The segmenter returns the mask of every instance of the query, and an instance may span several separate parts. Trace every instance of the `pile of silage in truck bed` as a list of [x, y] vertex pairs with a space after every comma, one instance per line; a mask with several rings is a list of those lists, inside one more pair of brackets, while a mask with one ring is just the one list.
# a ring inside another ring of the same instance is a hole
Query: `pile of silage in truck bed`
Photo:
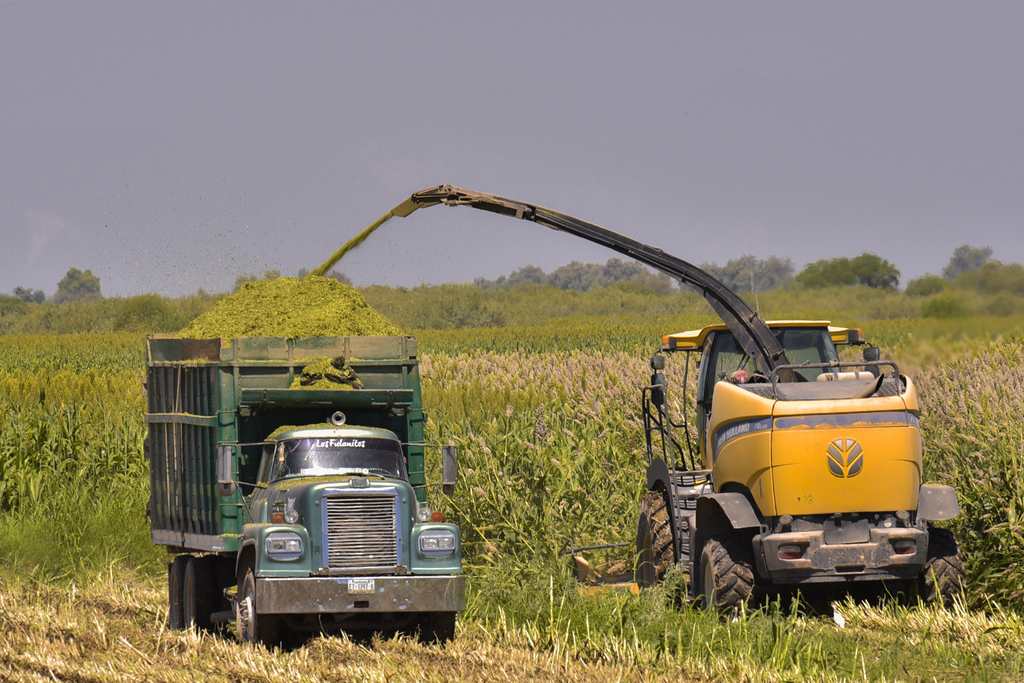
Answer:
[[297, 338], [324, 336], [401, 335], [401, 331], [377, 311], [369, 306], [361, 294], [351, 286], [328, 278], [311, 276], [303, 279], [288, 277], [245, 283], [235, 292], [218, 302], [211, 310], [200, 316], [179, 333], [180, 337], [190, 339], [234, 338], [259, 336]]

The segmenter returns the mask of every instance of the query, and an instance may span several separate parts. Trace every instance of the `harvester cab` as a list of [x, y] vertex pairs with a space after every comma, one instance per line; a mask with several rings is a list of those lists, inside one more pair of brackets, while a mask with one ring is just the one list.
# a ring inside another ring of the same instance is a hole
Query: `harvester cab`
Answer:
[[[866, 343], [859, 330], [834, 327], [823, 321], [767, 322], [790, 363], [769, 369], [742, 349], [725, 324], [666, 336], [651, 363], [653, 374], [642, 401], [648, 458], [647, 490], [641, 504], [637, 531], [638, 583], [653, 586], [675, 562], [689, 571], [691, 596], [721, 610], [735, 610], [760, 593], [792, 585], [884, 582], [908, 594], [950, 602], [963, 583], [963, 563], [952, 534], [931, 524], [952, 518], [959, 512], [955, 492], [951, 487], [922, 484], [922, 446], [916, 390], [893, 362], [880, 359], [878, 349]], [[682, 401], [672, 400], [664, 370], [667, 356], [684, 354]], [[837, 346], [865, 345], [862, 360], [841, 361]], [[695, 387], [690, 388], [690, 367], [697, 372]], [[791, 372], [790, 382], [779, 381], [783, 371]]]

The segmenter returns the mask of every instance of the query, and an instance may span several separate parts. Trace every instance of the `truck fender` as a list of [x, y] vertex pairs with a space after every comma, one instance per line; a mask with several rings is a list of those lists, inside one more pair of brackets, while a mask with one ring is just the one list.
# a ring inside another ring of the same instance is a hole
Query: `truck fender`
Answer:
[[726, 518], [733, 530], [746, 529], [760, 529], [761, 521], [747, 497], [741, 493], [718, 493], [701, 496], [697, 502], [697, 525], [699, 529], [706, 520], [710, 521], [716, 518]]
[[244, 535], [240, 540], [238, 551], [235, 558], [235, 575], [237, 575], [242, 566], [251, 560], [254, 567], [258, 556], [258, 539], [250, 535]]
[[942, 521], [952, 519], [960, 513], [956, 491], [952, 487], [945, 485], [925, 484], [920, 487], [919, 501], [917, 513], [918, 519], [923, 519], [929, 521]]

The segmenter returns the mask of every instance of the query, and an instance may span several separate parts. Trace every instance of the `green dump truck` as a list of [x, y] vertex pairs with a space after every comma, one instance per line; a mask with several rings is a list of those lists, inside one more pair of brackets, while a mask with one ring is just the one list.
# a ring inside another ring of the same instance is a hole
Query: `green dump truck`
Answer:
[[[405, 336], [286, 338], [263, 337], [199, 340], [156, 337], [147, 339], [147, 453], [151, 474], [150, 516], [152, 540], [176, 555], [169, 566], [169, 626], [207, 628], [234, 621], [240, 639], [268, 644], [321, 631], [416, 631], [424, 640], [449, 640], [454, 634], [456, 612], [465, 606], [459, 529], [427, 506], [434, 488], [427, 486], [424, 469], [423, 416], [415, 338]], [[341, 359], [363, 388], [293, 387], [305, 367], [326, 358]], [[455, 448], [442, 448], [443, 486], [455, 485]]]

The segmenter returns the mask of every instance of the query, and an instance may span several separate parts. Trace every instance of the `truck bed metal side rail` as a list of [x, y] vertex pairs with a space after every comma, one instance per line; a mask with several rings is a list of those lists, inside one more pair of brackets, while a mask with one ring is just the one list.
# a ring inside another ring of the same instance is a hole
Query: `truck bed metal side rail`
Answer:
[[[750, 355], [761, 361], [763, 370], [768, 373], [780, 365], [789, 365], [784, 351], [761, 316], [741, 298], [722, 283], [701, 269], [668, 253], [588, 222], [545, 208], [490, 194], [467, 190], [446, 185], [419, 191], [390, 212], [395, 216], [407, 216], [418, 208], [444, 203], [449, 206], [462, 205], [534, 222], [556, 230], [565, 232], [604, 246], [636, 260], [698, 289], [729, 328], [743, 349]], [[781, 381], [794, 381], [793, 372], [788, 369], [781, 369], [779, 373]]]

